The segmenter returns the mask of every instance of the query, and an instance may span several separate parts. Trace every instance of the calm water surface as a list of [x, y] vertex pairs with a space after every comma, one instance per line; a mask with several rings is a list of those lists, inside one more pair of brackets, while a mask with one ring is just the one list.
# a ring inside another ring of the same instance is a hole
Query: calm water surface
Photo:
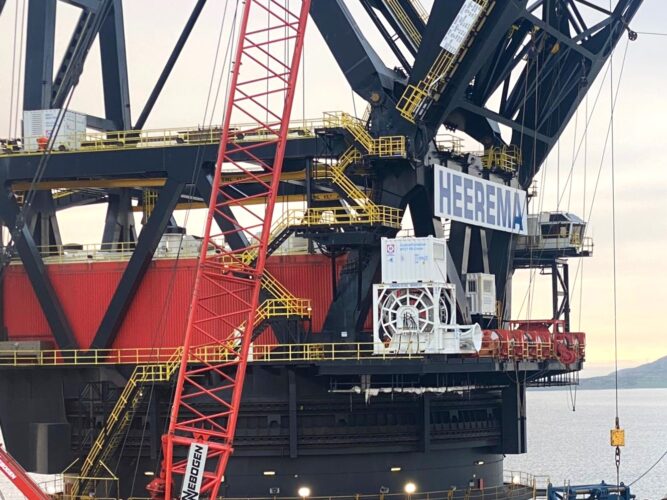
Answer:
[[[575, 393], [568, 390], [553, 391], [530, 391], [527, 398], [528, 444], [528, 454], [507, 457], [505, 469], [528, 471], [535, 474], [548, 475], [554, 484], [570, 479], [573, 485], [615, 481], [614, 449], [609, 445], [609, 429], [614, 425], [614, 390], [579, 390]], [[626, 447], [622, 449], [621, 464], [621, 480], [627, 484], [633, 481], [654, 463], [667, 449], [667, 389], [634, 389], [619, 391], [620, 422], [626, 433]], [[661, 500], [667, 493], [667, 456], [651, 473], [633, 486], [632, 491], [641, 500]], [[576, 397], [575, 411], [572, 411], [572, 401]]]

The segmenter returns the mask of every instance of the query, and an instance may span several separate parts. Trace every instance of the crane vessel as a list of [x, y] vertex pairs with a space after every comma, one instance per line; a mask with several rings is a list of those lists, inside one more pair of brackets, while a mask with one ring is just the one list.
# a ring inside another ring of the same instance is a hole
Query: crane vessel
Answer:
[[[569, 260], [593, 255], [582, 213], [529, 211], [533, 179], [622, 36], [636, 37], [629, 26], [642, 1], [534, 0], [437, 0], [427, 9], [417, 0], [246, 0], [235, 4], [223, 124], [151, 130], [144, 126], [207, 2], [198, 0], [136, 121], [132, 121], [122, 0], [27, 0], [26, 24], [21, 133], [0, 140], [0, 219], [6, 230], [2, 248], [0, 356], [0, 424], [17, 470], [63, 475], [64, 498], [100, 497], [207, 498], [440, 494], [444, 498], [535, 498], [535, 478], [503, 475], [503, 457], [527, 452], [525, 388], [576, 384], [585, 359], [585, 334], [571, 330]], [[320, 34], [353, 91], [368, 103], [363, 116], [331, 111], [314, 120], [294, 119], [292, 110], [308, 27]], [[512, 275], [522, 268], [551, 275], [553, 314], [546, 319], [512, 319]], [[71, 207], [105, 205], [102, 242], [90, 245], [62, 242], [57, 214]], [[101, 59], [104, 117], [68, 107], [97, 40]], [[55, 67], [56, 4], [73, 5], [81, 11], [59, 66]], [[208, 207], [204, 232], [189, 234], [174, 216], [178, 211]], [[462, 136], [481, 145], [479, 151], [466, 151]], [[368, 29], [384, 43], [382, 49], [369, 43]], [[142, 212], [141, 232], [135, 226], [134, 212]], [[399, 63], [394, 67], [385, 62], [387, 52]]]

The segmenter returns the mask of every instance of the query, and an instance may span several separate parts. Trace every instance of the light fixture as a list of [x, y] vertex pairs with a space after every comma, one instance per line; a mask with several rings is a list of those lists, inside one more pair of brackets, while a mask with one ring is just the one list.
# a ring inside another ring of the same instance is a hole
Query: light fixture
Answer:
[[474, 461], [474, 465], [484, 465], [484, 460], [479, 460], [475, 462]]
[[417, 488], [414, 482], [409, 482], [405, 484], [404, 488], [405, 494], [406, 492], [409, 496], [410, 495], [416, 492]]
[[512, 484], [516, 485], [520, 484], [521, 479], [520, 476], [516, 475], [515, 474], [512, 478]]
[[395, 467], [391, 467], [390, 471], [393, 472], [400, 472], [402, 470], [400, 466], [393, 466]]
[[146, 476], [153, 476], [156, 474], [152, 471], [145, 471], [144, 474]]
[[298, 489], [298, 496], [302, 498], [306, 498], [310, 496], [311, 492], [310, 488], [306, 486], [303, 486]]
[[263, 471], [263, 475], [266, 476], [275, 476], [276, 472], [271, 470], [266, 470], [268, 471]]

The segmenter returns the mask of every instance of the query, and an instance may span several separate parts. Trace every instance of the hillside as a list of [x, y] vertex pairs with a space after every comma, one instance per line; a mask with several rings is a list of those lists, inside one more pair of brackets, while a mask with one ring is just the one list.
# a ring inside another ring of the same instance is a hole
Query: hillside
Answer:
[[[630, 388], [667, 388], [667, 355], [655, 361], [632, 368], [619, 370], [618, 374], [619, 388], [629, 389]], [[607, 375], [580, 380], [580, 388], [587, 389], [607, 389], [614, 388], [614, 374], [612, 373]]]

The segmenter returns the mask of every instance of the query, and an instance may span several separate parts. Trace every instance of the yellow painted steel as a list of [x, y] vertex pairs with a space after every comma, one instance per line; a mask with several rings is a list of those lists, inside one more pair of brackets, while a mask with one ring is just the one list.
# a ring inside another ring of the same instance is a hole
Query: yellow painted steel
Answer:
[[615, 428], [610, 431], [610, 443], [612, 447], [625, 447], [625, 433], [624, 429]]
[[158, 196], [158, 192], [152, 189], [143, 189], [143, 202], [142, 206], [143, 216], [142, 223], [146, 223], [151, 215], [156, 203]]
[[31, 182], [14, 182], [11, 187], [16, 195], [21, 191], [25, 191], [31, 188], [38, 190], [50, 190], [65, 189], [72, 190], [78, 188], [123, 188], [160, 187], [164, 185], [167, 179], [162, 178], [144, 178], [140, 179], [86, 179], [55, 181], [43, 181], [31, 186]]
[[[72, 493], [76, 496], [80, 492], [81, 478], [97, 477], [106, 461], [114, 454], [133, 418], [136, 410], [144, 396], [143, 387], [148, 384], [167, 382], [172, 378], [180, 365], [182, 354], [182, 347], [172, 349], [171, 355], [163, 362], [153, 360], [148, 364], [141, 364], [136, 366], [125, 387], [109, 415], [102, 429], [93, 443], [81, 469], [80, 478], [75, 482]], [[273, 317], [310, 317], [311, 309], [309, 300], [296, 298], [274, 279], [270, 288], [273, 293], [286, 293], [278, 298], [263, 301], [256, 316], [255, 325]], [[199, 347], [194, 353], [195, 361], [228, 360], [235, 356], [236, 342], [223, 348], [219, 344]], [[245, 327], [244, 323], [238, 327], [239, 337]], [[0, 353], [0, 364], [2, 357]]]
[[515, 173], [522, 162], [520, 149], [515, 145], [511, 145], [509, 146], [492, 147], [485, 149], [484, 155], [482, 158], [482, 164], [485, 169], [497, 169], [509, 173]]
[[[214, 145], [220, 141], [220, 128], [214, 127], [205, 129], [199, 128], [180, 128], [153, 130], [137, 130], [94, 133], [87, 132], [79, 137], [73, 137], [72, 143], [80, 144], [77, 148], [68, 150], [54, 150], [51, 154], [64, 154], [76, 152], [91, 152], [144, 149], [154, 147], [173, 147], [199, 145]], [[366, 129], [363, 121], [342, 112], [324, 113], [323, 119], [301, 120], [290, 125], [287, 139], [295, 140], [315, 137], [318, 130], [329, 128], [345, 128], [367, 150], [368, 154], [387, 158], [396, 157], [406, 157], [406, 139], [402, 136], [389, 136], [376, 139], [371, 136]], [[129, 179], [109, 180], [92, 179], [88, 180], [38, 183], [37, 189], [71, 189], [75, 187], [152, 187], [164, 185], [164, 179], [150, 180], [133, 180]], [[270, 140], [275, 134], [271, 129], [259, 129], [248, 124], [239, 124], [232, 127], [233, 133], [231, 140], [240, 143], [247, 143]], [[42, 151], [15, 150], [10, 153], [0, 153], [0, 156], [31, 155], [42, 155]], [[13, 184], [14, 190], [30, 189], [29, 183], [22, 182]], [[296, 174], [286, 172], [287, 176]]]
[[382, 136], [377, 139], [370, 135], [365, 125], [365, 121], [360, 120], [344, 112], [328, 112], [324, 114], [324, 123], [326, 128], [342, 128], [348, 130], [355, 139], [366, 151], [370, 155], [385, 158], [398, 157], [405, 158], [407, 154], [405, 136]]
[[420, 46], [423, 37], [401, 5], [397, 0], [386, 0], [386, 4], [394, 15], [396, 20], [403, 28], [406, 33], [410, 38], [415, 46], [416, 47]]
[[456, 70], [460, 62], [465, 56], [477, 33], [494, 5], [496, 1], [482, 0], [472, 0], [483, 7], [470, 32], [455, 55], [443, 49], [439, 53], [425, 77], [415, 85], [411, 83], [405, 90], [396, 107], [402, 116], [407, 120], [414, 123], [425, 114], [431, 103], [442, 91]]
[[[97, 349], [85, 350], [0, 350], [0, 366], [21, 368], [38, 366], [47, 367], [126, 365], [147, 365], [139, 375], [157, 377], [156, 381], [162, 381], [169, 373], [172, 357], [180, 352], [178, 346], [157, 348]], [[253, 362], [287, 363], [295, 362], [375, 359], [419, 359], [425, 356], [420, 354], [404, 354], [390, 353], [374, 354], [374, 344], [370, 341], [356, 343], [321, 343], [253, 345]], [[513, 361], [530, 360], [557, 359], [553, 342], [523, 342], [520, 350], [514, 341], [494, 341], [493, 345], [484, 345], [478, 354], [479, 358], [488, 358]], [[268, 314], [284, 317], [309, 317], [312, 311], [309, 301], [305, 299], [290, 298], [291, 293], [287, 291], [287, 295], [278, 295], [278, 299], [269, 299], [274, 304], [262, 305], [258, 311], [259, 321], [266, 319]], [[213, 362], [230, 360], [231, 353], [221, 353], [218, 345], [200, 347], [190, 362]], [[285, 288], [276, 281], [274, 293], [280, 293]]]
[[421, 2], [421, 0], [410, 0], [410, 2], [415, 10], [425, 23], [427, 23], [429, 18], [429, 15], [423, 6]]

